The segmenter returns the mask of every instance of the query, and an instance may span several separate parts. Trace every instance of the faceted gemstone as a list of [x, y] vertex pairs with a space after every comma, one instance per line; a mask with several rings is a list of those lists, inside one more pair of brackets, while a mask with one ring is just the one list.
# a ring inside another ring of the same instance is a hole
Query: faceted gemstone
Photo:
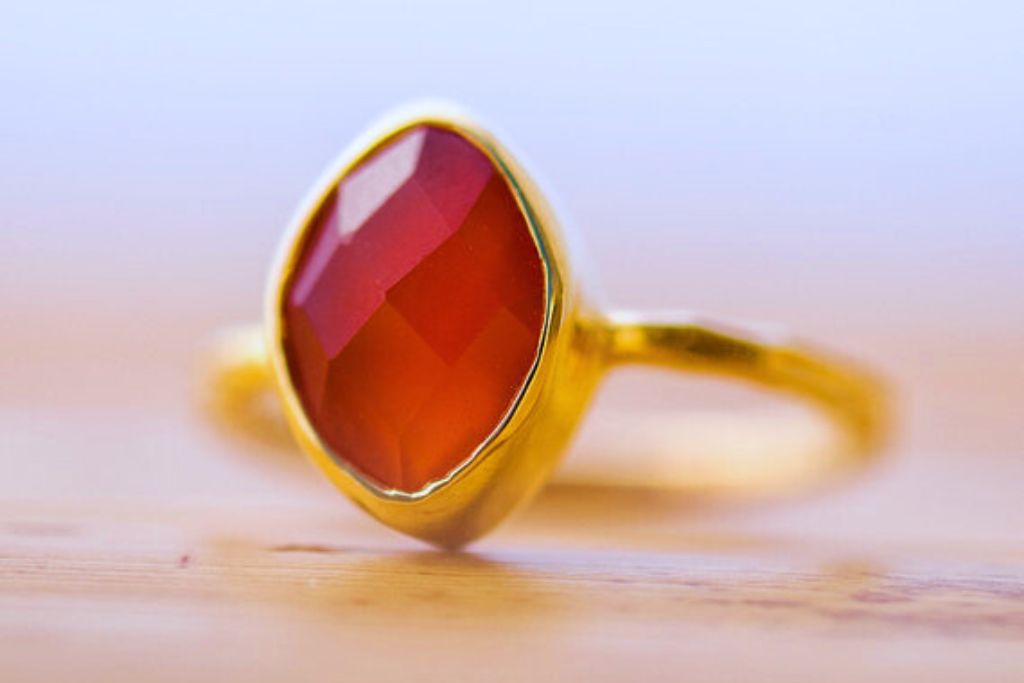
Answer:
[[484, 153], [456, 132], [421, 124], [391, 139], [343, 177], [313, 219], [283, 300], [285, 354], [292, 380], [310, 422], [333, 455], [384, 487], [412, 493], [448, 474], [469, 457], [501, 421], [522, 388], [538, 353], [546, 300], [545, 280], [539, 253], [509, 185]]

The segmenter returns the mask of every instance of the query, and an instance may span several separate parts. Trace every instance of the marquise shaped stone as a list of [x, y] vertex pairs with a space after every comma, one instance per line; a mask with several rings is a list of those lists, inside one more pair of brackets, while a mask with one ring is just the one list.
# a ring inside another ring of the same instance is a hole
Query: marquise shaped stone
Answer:
[[538, 354], [546, 302], [544, 267], [536, 243], [507, 178], [483, 151], [458, 132], [425, 123], [407, 129], [378, 147], [339, 180], [306, 228], [282, 301], [284, 351], [290, 378], [310, 424], [333, 455], [382, 488], [412, 493], [444, 477], [466, 461], [499, 425], [522, 390]]

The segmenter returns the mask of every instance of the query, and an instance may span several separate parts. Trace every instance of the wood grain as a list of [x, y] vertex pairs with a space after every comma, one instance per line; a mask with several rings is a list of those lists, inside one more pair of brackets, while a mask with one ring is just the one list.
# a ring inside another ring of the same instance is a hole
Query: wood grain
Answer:
[[[712, 508], [662, 492], [578, 487], [555, 487], [494, 538], [463, 554], [439, 553], [401, 538], [340, 507], [325, 488], [311, 485], [305, 497], [261, 506], [246, 498], [217, 505], [195, 503], [23, 502], [0, 506], [0, 660], [8, 680], [208, 680], [217, 678], [349, 680], [356, 676], [393, 681], [415, 675], [430, 680], [828, 680], [1015, 681], [1024, 670], [1024, 556], [1015, 519], [1005, 519], [1007, 529], [984, 529], [987, 522], [1016, 509], [1020, 466], [991, 458], [985, 466], [1006, 468], [1003, 489], [992, 489], [993, 479], [966, 486], [952, 459], [933, 461], [912, 456], [873, 482], [791, 503]], [[961, 497], [956, 515], [941, 513], [956, 491]], [[925, 474], [934, 498], [913, 493]], [[888, 525], [874, 523], [894, 510], [904, 510]], [[962, 496], [979, 496], [973, 511]], [[946, 518], [960, 522], [935, 530]]]

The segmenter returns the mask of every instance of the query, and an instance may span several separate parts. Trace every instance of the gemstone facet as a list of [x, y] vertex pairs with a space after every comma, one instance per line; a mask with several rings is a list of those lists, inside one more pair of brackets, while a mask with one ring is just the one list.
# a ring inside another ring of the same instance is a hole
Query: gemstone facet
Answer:
[[282, 303], [284, 352], [291, 381], [312, 427], [334, 456], [381, 487], [411, 493], [443, 478], [467, 460], [497, 427], [516, 400], [537, 358], [547, 297], [541, 255], [508, 181], [486, 154], [457, 132], [425, 123], [399, 133], [364, 158], [337, 183], [310, 222], [285, 289]]

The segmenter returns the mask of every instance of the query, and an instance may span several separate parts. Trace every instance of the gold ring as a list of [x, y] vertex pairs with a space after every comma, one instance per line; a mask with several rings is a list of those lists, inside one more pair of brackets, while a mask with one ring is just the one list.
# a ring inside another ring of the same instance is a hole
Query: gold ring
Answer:
[[331, 166], [300, 208], [286, 235], [270, 276], [262, 332], [234, 337], [221, 348], [213, 375], [220, 412], [238, 424], [255, 429], [266, 423], [267, 407], [252, 400], [269, 385], [275, 386], [287, 423], [302, 449], [334, 485], [380, 521], [402, 532], [444, 547], [457, 547], [486, 533], [548, 480], [605, 371], [628, 363], [733, 377], [809, 400], [831, 417], [842, 440], [827, 457], [829, 471], [851, 471], [869, 460], [879, 443], [884, 423], [883, 394], [874, 378], [851, 365], [780, 339], [764, 337], [685, 317], [655, 319], [595, 310], [574, 279], [564, 234], [540, 191], [507, 148], [468, 116], [451, 107], [420, 107], [392, 116], [363, 136]]

